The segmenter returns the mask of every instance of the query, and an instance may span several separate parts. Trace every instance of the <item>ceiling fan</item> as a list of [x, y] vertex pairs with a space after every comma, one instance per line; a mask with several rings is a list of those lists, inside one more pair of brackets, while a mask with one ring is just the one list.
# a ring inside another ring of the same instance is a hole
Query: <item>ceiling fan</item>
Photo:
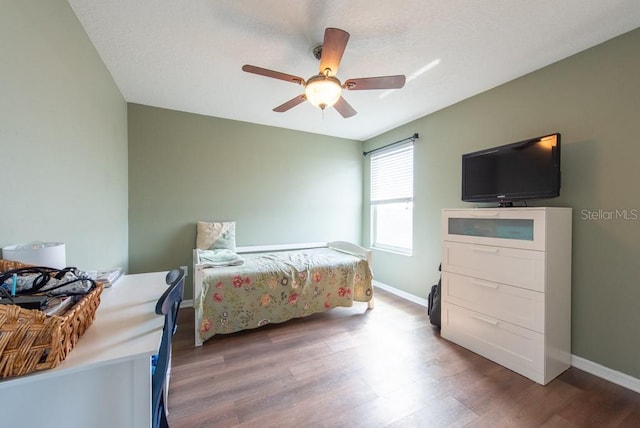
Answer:
[[323, 110], [327, 107], [333, 106], [345, 119], [353, 116], [358, 113], [342, 96], [342, 90], [400, 89], [404, 86], [406, 79], [404, 75], [347, 79], [343, 85], [336, 76], [338, 68], [350, 36], [348, 32], [335, 28], [325, 28], [323, 45], [314, 48], [314, 56], [321, 61], [319, 74], [312, 76], [307, 81], [300, 77], [251, 65], [242, 66], [243, 71], [298, 84], [305, 88], [305, 92], [273, 109], [276, 112], [285, 112], [306, 100]]

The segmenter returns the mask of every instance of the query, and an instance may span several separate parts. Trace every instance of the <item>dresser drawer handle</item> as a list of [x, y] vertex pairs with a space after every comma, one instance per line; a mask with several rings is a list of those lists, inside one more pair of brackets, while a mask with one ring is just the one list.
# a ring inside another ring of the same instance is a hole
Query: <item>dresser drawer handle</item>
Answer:
[[479, 281], [471, 281], [473, 285], [483, 286], [483, 287], [495, 289], [499, 288], [498, 284], [481, 282]]
[[471, 216], [474, 217], [481, 217], [479, 218], [486, 217], [499, 217], [501, 213], [497, 212], [477, 212], [473, 211], [475, 212], [471, 212]]
[[477, 319], [486, 323], [496, 326], [499, 324], [499, 321], [494, 319], [485, 317], [478, 314], [473, 313], [472, 316]]
[[490, 248], [476, 247], [472, 247], [472, 251], [476, 252], [487, 253], [495, 254], [499, 253], [499, 249], [497, 248]]

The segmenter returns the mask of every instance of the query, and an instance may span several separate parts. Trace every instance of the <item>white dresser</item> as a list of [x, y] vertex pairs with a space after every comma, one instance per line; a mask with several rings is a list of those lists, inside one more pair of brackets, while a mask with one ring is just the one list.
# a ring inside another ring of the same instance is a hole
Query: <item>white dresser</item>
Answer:
[[541, 384], [545, 384], [570, 367], [571, 327], [571, 208], [510, 208], [446, 209], [442, 211], [442, 321], [441, 336], [496, 362]]

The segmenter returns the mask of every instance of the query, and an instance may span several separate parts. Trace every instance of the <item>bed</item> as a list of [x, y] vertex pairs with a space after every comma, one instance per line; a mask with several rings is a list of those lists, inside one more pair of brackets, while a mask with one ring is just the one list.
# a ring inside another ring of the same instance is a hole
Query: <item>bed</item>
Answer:
[[218, 334], [223, 334], [261, 327], [267, 324], [278, 323], [339, 307], [351, 307], [354, 301], [367, 303], [367, 309], [373, 309], [373, 294], [370, 251], [354, 244], [342, 241], [325, 243], [244, 247], [239, 247], [234, 251], [242, 258], [242, 264], [214, 267], [206, 261], [202, 250], [195, 249], [193, 253], [195, 328], [195, 343], [198, 347], [206, 340]]

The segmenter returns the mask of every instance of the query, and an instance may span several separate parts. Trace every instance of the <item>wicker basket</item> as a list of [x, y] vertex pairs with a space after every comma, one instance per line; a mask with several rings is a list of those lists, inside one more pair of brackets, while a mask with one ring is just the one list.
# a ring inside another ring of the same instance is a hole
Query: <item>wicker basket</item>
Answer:
[[[0, 378], [24, 375], [36, 371], [48, 369], [55, 367], [63, 361], [82, 335], [93, 322], [97, 308], [99, 304], [103, 286], [99, 284], [91, 292], [84, 296], [63, 315], [59, 316], [46, 316], [43, 311], [26, 309], [13, 305], [0, 304]], [[19, 262], [0, 260], [0, 272], [27, 266]]]

